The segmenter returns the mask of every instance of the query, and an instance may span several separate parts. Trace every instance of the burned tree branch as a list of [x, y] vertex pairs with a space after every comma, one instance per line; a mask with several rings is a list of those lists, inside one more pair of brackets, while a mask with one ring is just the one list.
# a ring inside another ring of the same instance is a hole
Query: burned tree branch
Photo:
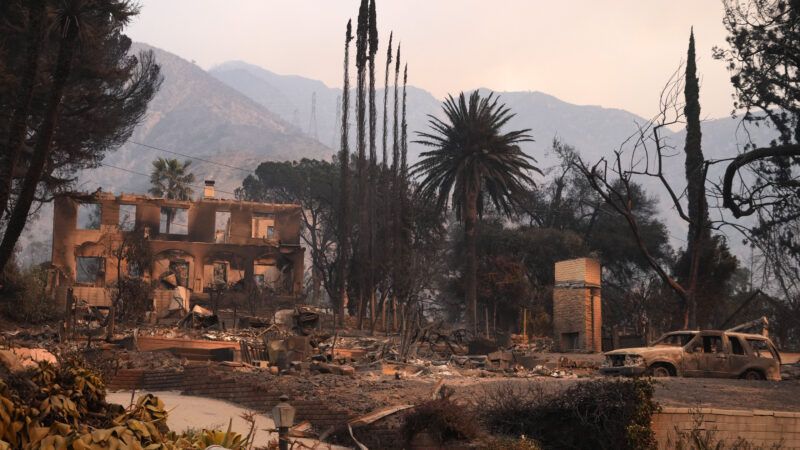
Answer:
[[[725, 171], [722, 188], [723, 206], [729, 209], [736, 218], [752, 215], [761, 205], [757, 202], [752, 193], [746, 198], [733, 194], [732, 189], [733, 179], [738, 173], [740, 169], [754, 162], [776, 157], [800, 157], [800, 144], [789, 144], [772, 147], [760, 148], [743, 153], [735, 158], [729, 164]], [[789, 179], [786, 187], [798, 187], [798, 182]]]

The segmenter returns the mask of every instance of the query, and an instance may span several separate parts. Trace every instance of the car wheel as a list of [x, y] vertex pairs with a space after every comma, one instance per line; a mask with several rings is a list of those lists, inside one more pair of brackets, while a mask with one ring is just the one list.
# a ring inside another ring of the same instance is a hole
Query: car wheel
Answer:
[[755, 370], [748, 370], [743, 376], [744, 379], [749, 380], [762, 380], [764, 379], [763, 375], [759, 372]]
[[658, 378], [669, 377], [672, 375], [668, 367], [661, 365], [651, 366], [650, 371], [651, 375]]

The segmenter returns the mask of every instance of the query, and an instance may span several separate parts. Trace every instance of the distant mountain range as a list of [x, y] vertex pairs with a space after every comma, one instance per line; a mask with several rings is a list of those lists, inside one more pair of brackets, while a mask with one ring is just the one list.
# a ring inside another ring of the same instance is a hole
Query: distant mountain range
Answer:
[[[144, 44], [135, 44], [134, 51], [152, 50], [161, 68], [164, 79], [161, 88], [149, 105], [145, 119], [135, 130], [129, 142], [106, 157], [103, 164], [146, 174], [150, 172], [152, 160], [158, 157], [187, 158], [135, 144], [143, 144], [250, 170], [265, 160], [289, 160], [303, 157], [316, 158], [330, 158], [333, 151], [260, 103], [221, 82], [196, 65], [173, 54]], [[107, 191], [145, 192], [150, 181], [145, 177], [109, 167], [102, 167], [82, 175], [83, 189], [90, 190], [100, 186]], [[192, 169], [201, 185], [204, 178], [215, 179], [222, 191], [232, 191], [241, 184], [246, 172], [193, 160]]]
[[[163, 85], [149, 106], [146, 118], [136, 129], [129, 143], [107, 156], [102, 167], [81, 174], [78, 189], [92, 191], [99, 187], [106, 191], [143, 192], [147, 190], [151, 161], [157, 157], [184, 157], [136, 144], [143, 144], [244, 169], [239, 170], [194, 160], [191, 165], [200, 185], [205, 178], [215, 179], [222, 196], [238, 187], [247, 172], [265, 160], [296, 160], [304, 157], [330, 159], [339, 146], [338, 107], [342, 92], [319, 81], [295, 75], [280, 75], [241, 61], [226, 62], [207, 71], [176, 55], [144, 44], [135, 44], [134, 51], [153, 50], [164, 75]], [[525, 145], [524, 150], [535, 157], [543, 169], [556, 163], [555, 156], [548, 152], [555, 137], [575, 147], [586, 161], [595, 161], [611, 153], [647, 119], [624, 110], [568, 103], [541, 92], [497, 92], [517, 116], [509, 123], [509, 128], [530, 128], [535, 142]], [[703, 147], [708, 159], [734, 156], [745, 137], [734, 118], [706, 120], [703, 124]], [[409, 139], [414, 141], [417, 131], [427, 130], [428, 114], [441, 115], [441, 101], [425, 90], [409, 85], [407, 108]], [[663, 137], [675, 146], [677, 156], [667, 160], [667, 172], [680, 192], [682, 188], [684, 132], [664, 130]], [[32, 223], [23, 245], [50, 234], [51, 219], [45, 207], [38, 222]], [[671, 206], [665, 194], [652, 179], [644, 183], [651, 193], [662, 199], [662, 209]], [[671, 214], [668, 221], [674, 235], [684, 236], [682, 223]], [[379, 89], [375, 98], [380, 115], [383, 110], [383, 77], [378, 74]], [[756, 129], [751, 138], [760, 143], [769, 142], [770, 134], [765, 129]], [[410, 142], [409, 157], [413, 163], [423, 146]], [[378, 117], [378, 151], [380, 155], [382, 115]], [[390, 128], [393, 105], [392, 86], [389, 99]], [[710, 177], [717, 177], [719, 173], [715, 168]]]

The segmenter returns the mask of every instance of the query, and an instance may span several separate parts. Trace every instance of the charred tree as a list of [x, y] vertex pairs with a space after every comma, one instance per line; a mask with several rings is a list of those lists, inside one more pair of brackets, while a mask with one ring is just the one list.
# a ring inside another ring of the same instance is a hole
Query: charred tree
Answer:
[[377, 177], [376, 130], [377, 122], [375, 100], [375, 60], [379, 43], [377, 25], [375, 0], [370, 0], [369, 7], [368, 54], [369, 86], [369, 147], [368, 178], [369, 188], [365, 194], [369, 217], [367, 223], [368, 245], [367, 291], [370, 304], [371, 331], [374, 331], [376, 312], [375, 280], [376, 272], [376, 197], [378, 182]]
[[369, 9], [368, 0], [362, 0], [359, 11], [356, 38], [357, 97], [356, 101], [357, 129], [357, 171], [358, 237], [355, 264], [357, 284], [358, 307], [357, 316], [358, 329], [362, 327], [366, 299], [368, 254], [369, 250], [369, 239], [368, 228], [369, 224], [367, 158], [366, 114], [367, 110], [367, 88], [366, 71], [368, 59]]
[[10, 197], [14, 172], [20, 156], [28, 127], [29, 114], [42, 51], [42, 44], [46, 19], [45, 0], [35, 0], [30, 2], [28, 13], [27, 47], [24, 70], [21, 77], [20, 89], [17, 94], [17, 103], [14, 109], [10, 125], [8, 138], [4, 149], [0, 149], [0, 219], [4, 214]]
[[339, 293], [336, 306], [337, 310], [337, 320], [339, 325], [344, 325], [345, 304], [347, 296], [347, 275], [350, 247], [350, 232], [351, 228], [350, 209], [349, 138], [349, 102], [350, 96], [349, 73], [349, 48], [350, 42], [353, 38], [351, 21], [348, 20], [345, 39], [343, 89], [341, 105], [341, 138], [339, 158], [340, 170], [341, 175], [339, 229], [337, 257], [338, 261], [337, 266], [339, 289]]

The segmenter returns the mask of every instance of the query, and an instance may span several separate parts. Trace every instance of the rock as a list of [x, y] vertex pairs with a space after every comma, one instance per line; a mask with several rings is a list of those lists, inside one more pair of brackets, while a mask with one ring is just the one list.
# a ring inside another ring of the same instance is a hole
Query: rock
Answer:
[[26, 369], [19, 357], [9, 350], [0, 350], [0, 364], [6, 368], [11, 372], [18, 372]]

